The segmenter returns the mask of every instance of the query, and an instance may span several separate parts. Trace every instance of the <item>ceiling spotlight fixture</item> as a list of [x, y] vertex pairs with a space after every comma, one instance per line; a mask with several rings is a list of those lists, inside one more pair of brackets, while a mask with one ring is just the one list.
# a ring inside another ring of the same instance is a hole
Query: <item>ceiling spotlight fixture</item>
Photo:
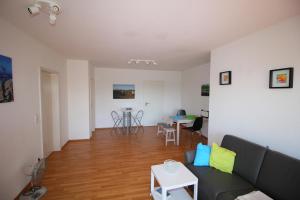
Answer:
[[49, 16], [49, 22], [52, 26], [53, 25], [55, 24], [57, 15], [59, 15], [61, 12], [61, 8], [59, 4], [54, 0], [35, 0], [34, 3], [35, 4], [30, 5], [27, 9], [30, 15], [34, 16], [40, 13], [43, 7], [46, 7], [48, 10], [46, 12]]
[[27, 8], [30, 15], [34, 15], [39, 14], [41, 7], [41, 5], [36, 3], [32, 5]]
[[54, 25], [56, 21], [56, 15], [52, 13], [49, 15], [49, 23], [52, 25]]
[[128, 64], [135, 64], [144, 63], [148, 65], [157, 65], [156, 61], [155, 60], [151, 60], [139, 59], [130, 59], [128, 62]]

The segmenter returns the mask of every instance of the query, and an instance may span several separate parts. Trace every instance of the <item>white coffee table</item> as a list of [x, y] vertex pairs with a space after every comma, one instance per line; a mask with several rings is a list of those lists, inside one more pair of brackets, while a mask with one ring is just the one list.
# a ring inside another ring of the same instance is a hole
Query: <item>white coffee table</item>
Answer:
[[[155, 200], [193, 200], [191, 199], [197, 200], [198, 182], [198, 178], [183, 165], [182, 163], [178, 162], [178, 170], [174, 173], [167, 172], [163, 164], [151, 166], [151, 194], [150, 194], [153, 198]], [[192, 198], [185, 189], [184, 187], [189, 186], [194, 184], [194, 197]], [[154, 187], [154, 179], [156, 179], [160, 186], [162, 190], [162, 195], [159, 195], [156, 191], [157, 187]], [[167, 198], [167, 192], [170, 193], [170, 197]]]

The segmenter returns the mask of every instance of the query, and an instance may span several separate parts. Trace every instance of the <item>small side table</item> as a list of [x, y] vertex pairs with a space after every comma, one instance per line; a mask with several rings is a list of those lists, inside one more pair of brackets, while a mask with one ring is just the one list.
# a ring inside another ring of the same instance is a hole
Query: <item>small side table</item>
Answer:
[[[150, 194], [153, 198], [155, 200], [193, 200], [191, 199], [197, 200], [198, 184], [198, 178], [183, 165], [182, 163], [178, 162], [178, 168], [176, 172], [174, 173], [167, 172], [163, 164], [151, 166], [151, 194]], [[194, 192], [193, 199], [184, 188], [184, 187], [194, 185]], [[154, 187], [155, 178], [156, 179], [160, 186], [163, 194], [159, 195], [156, 191], [157, 188]], [[170, 197], [167, 198], [167, 192], [170, 193]]]

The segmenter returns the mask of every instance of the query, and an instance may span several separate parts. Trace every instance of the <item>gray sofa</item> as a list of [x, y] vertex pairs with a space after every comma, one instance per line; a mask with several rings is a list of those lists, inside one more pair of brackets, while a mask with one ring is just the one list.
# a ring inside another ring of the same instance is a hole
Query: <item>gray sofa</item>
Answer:
[[195, 155], [195, 151], [190, 151], [185, 153], [186, 164], [187, 168], [193, 172], [198, 178], [198, 199], [205, 200], [233, 200], [238, 196], [248, 193], [255, 190], [260, 190], [272, 198], [278, 200], [300, 200], [300, 161], [296, 159], [253, 143], [231, 135], [226, 135], [223, 139], [221, 146], [236, 152], [235, 162], [233, 172], [232, 174], [225, 173], [210, 167], [197, 167], [193, 165]]

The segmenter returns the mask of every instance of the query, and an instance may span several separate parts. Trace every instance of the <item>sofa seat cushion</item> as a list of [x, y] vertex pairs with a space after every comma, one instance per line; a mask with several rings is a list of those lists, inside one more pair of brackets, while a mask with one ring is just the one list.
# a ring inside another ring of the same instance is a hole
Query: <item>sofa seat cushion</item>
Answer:
[[219, 194], [224, 193], [222, 192], [241, 190], [253, 190], [253, 186], [248, 182], [244, 180], [239, 176], [235, 174], [231, 174], [225, 173], [213, 168], [209, 167], [199, 167], [195, 166], [192, 164], [187, 164], [187, 168], [198, 177], [198, 199], [209, 200], [216, 200]]

